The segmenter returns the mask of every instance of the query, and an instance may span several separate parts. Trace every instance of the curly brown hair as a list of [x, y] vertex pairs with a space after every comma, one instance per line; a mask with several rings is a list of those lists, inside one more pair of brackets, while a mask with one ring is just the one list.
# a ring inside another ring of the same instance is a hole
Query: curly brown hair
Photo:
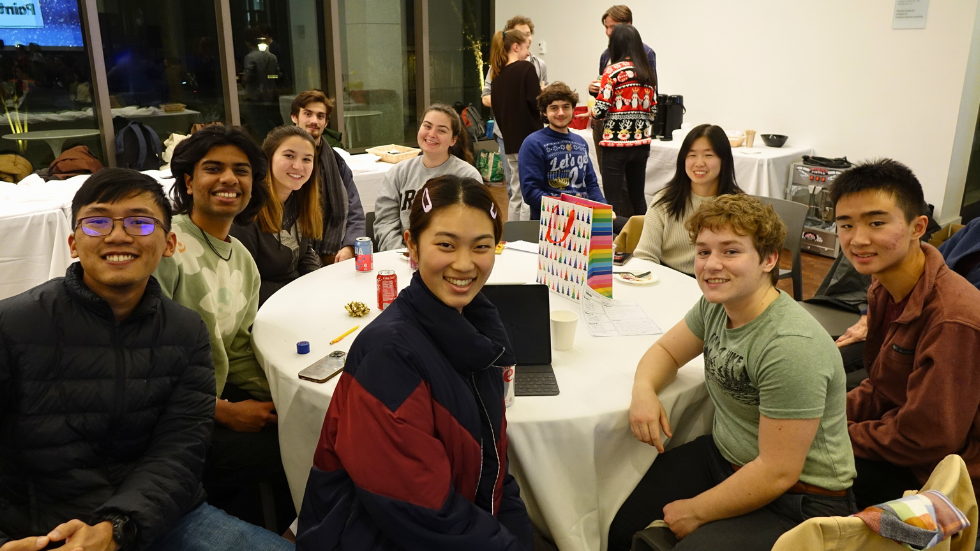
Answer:
[[534, 35], [534, 26], [530, 18], [522, 15], [516, 15], [507, 21], [505, 25], [504, 30], [509, 31], [514, 28], [518, 25], [527, 25], [530, 31], [530, 34]]
[[[689, 232], [692, 246], [703, 228], [707, 228], [716, 231], [727, 226], [736, 234], [751, 236], [761, 261], [773, 253], [779, 254], [783, 250], [787, 231], [786, 226], [772, 207], [747, 194], [733, 194], [720, 196], [702, 203], [696, 212], [685, 222], [685, 227]], [[770, 275], [772, 283], [775, 287], [779, 277], [778, 266], [771, 270]]]
[[579, 98], [578, 94], [567, 86], [564, 82], [556, 81], [543, 88], [537, 98], [537, 106], [545, 122], [547, 122], [546, 114], [548, 105], [555, 101], [567, 101], [571, 104], [573, 108], [577, 106]]

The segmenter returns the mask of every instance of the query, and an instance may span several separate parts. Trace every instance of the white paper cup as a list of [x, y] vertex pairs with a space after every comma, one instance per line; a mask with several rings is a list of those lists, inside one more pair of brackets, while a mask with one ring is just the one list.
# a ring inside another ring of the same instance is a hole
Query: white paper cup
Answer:
[[559, 351], [568, 350], [573, 348], [577, 322], [579, 317], [577, 313], [566, 310], [557, 310], [551, 312], [550, 318], [551, 324], [552, 348]]

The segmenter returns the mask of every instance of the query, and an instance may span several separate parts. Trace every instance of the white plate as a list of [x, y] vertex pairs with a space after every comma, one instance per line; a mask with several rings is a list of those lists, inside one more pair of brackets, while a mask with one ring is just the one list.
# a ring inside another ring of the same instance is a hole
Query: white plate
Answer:
[[659, 278], [654, 272], [642, 278], [623, 277], [623, 274], [619, 273], [614, 273], [614, 279], [628, 284], [637, 285], [645, 285], [654, 283], [660, 280]]

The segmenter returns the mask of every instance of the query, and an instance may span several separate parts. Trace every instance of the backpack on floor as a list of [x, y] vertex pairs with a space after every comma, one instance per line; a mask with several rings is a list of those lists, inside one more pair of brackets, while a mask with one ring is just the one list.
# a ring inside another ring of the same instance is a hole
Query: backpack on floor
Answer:
[[159, 170], [163, 162], [162, 157], [163, 149], [160, 139], [153, 129], [139, 122], [133, 121], [128, 124], [116, 134], [115, 142], [117, 166], [141, 171], [148, 170]]

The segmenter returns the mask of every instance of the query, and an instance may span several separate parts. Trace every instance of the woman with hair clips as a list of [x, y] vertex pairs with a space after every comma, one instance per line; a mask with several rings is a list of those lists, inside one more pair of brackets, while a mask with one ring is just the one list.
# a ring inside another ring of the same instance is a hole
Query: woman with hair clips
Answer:
[[247, 225], [233, 224], [230, 234], [240, 240], [255, 260], [261, 277], [259, 307], [274, 293], [290, 282], [321, 267], [320, 259], [313, 247], [313, 241], [321, 237], [323, 230], [315, 146], [312, 136], [300, 127], [290, 125], [274, 128], [261, 145], [270, 166], [266, 176], [260, 184], [268, 190], [270, 199], [259, 213], [255, 221]]
[[418, 144], [422, 152], [421, 156], [397, 164], [385, 176], [375, 203], [374, 235], [380, 252], [405, 247], [404, 232], [408, 229], [410, 209], [417, 191], [430, 179], [449, 174], [482, 181], [479, 173], [473, 165], [473, 158], [469, 146], [467, 134], [464, 130], [461, 119], [454, 109], [446, 105], [437, 103], [428, 107], [424, 113], [417, 137]]
[[[631, 25], [616, 25], [612, 31], [609, 41], [610, 64], [603, 73], [593, 113], [594, 119], [603, 121], [602, 139], [598, 144], [602, 152], [601, 170], [604, 193], [618, 218], [614, 222], [614, 231], [618, 233], [631, 216], [646, 214], [646, 199], [644, 194], [646, 165], [650, 150], [652, 121], [656, 108], [656, 74], [650, 66], [639, 32]], [[625, 188], [627, 197], [622, 196]]]
[[515, 364], [508, 338], [494, 306], [480, 292], [492, 271], [503, 225], [494, 200], [479, 180], [447, 175], [429, 181], [414, 198], [406, 238], [411, 256], [420, 266], [408, 286], [354, 341], [329, 406], [314, 457], [299, 520], [297, 549], [341, 549], [352, 551], [383, 549], [445, 549], [531, 551], [531, 525], [515, 479], [508, 473], [506, 427], [501, 367]]
[[513, 29], [506, 31], [499, 31], [494, 35], [491, 46], [491, 101], [494, 118], [502, 133], [506, 152], [502, 160], [507, 163], [511, 178], [508, 182], [508, 220], [530, 220], [530, 208], [523, 200], [518, 167], [518, 154], [525, 138], [543, 127], [536, 99], [540, 92], [540, 82], [534, 65], [526, 60], [530, 54], [530, 37], [519, 30]]
[[653, 261], [689, 275], [694, 276], [695, 248], [684, 225], [687, 220], [707, 199], [722, 195], [742, 193], [736, 182], [732, 152], [726, 133], [720, 126], [704, 124], [693, 128], [685, 138], [678, 153], [675, 176], [664, 188], [656, 194], [645, 216], [642, 232], [634, 253], [637, 257]]

